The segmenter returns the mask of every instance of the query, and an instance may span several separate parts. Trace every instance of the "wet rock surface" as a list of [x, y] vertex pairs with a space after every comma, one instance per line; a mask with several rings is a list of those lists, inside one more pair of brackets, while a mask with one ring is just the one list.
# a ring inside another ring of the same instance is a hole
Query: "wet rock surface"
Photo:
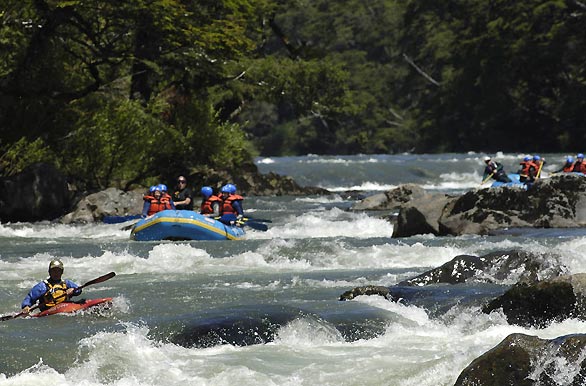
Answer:
[[396, 218], [391, 219], [394, 223], [393, 237], [407, 237], [420, 234], [433, 234], [439, 236], [473, 234], [489, 234], [494, 231], [506, 228], [569, 228], [586, 226], [586, 178], [573, 174], [558, 174], [548, 179], [538, 180], [529, 191], [519, 186], [479, 189], [470, 191], [458, 196], [450, 196], [438, 193], [429, 193], [408, 185], [402, 186], [385, 193], [369, 197], [355, 204], [352, 210], [373, 210], [396, 209], [400, 212]]
[[454, 386], [470, 386], [474, 385], [493, 386], [511, 385], [520, 386], [545, 385], [570, 385], [577, 386], [586, 384], [586, 362], [583, 357], [586, 346], [586, 335], [582, 334], [570, 335], [548, 340], [523, 334], [510, 334], [501, 343], [475, 360], [463, 370], [456, 381]]

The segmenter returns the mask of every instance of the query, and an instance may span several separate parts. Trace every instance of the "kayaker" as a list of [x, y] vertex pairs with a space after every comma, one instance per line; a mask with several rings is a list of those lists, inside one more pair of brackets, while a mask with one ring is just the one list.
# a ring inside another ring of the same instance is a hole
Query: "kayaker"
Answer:
[[207, 217], [219, 217], [221, 213], [222, 200], [217, 196], [213, 194], [213, 189], [209, 186], [205, 186], [201, 188], [202, 201], [200, 207], [200, 214], [201, 214]]
[[234, 193], [237, 191], [236, 186], [230, 183], [223, 186], [220, 191], [221, 193], [222, 204], [221, 209], [221, 216], [220, 221], [228, 225], [234, 225], [239, 221], [243, 219], [244, 214], [242, 206], [243, 197]]
[[483, 182], [490, 178], [503, 183], [512, 182], [510, 178], [507, 175], [502, 164], [496, 161], [492, 161], [491, 157], [486, 156], [484, 159], [486, 166], [484, 170], [483, 178]]
[[176, 189], [173, 194], [172, 199], [174, 203], [177, 210], [193, 210], [194, 207], [191, 189], [187, 187], [187, 179], [183, 176], [179, 176], [177, 179]]
[[154, 214], [164, 210], [175, 209], [174, 204], [169, 195], [163, 193], [162, 188], [163, 185], [161, 184], [156, 186], [151, 196], [147, 197], [149, 198], [145, 200], [141, 217], [144, 218], [154, 215]]
[[30, 291], [21, 304], [22, 312], [28, 314], [32, 306], [39, 301], [39, 309], [43, 311], [67, 300], [74, 296], [80, 295], [82, 291], [77, 284], [69, 280], [62, 280], [62, 276], [64, 269], [63, 263], [60, 260], [56, 259], [50, 262], [48, 271], [49, 273], [49, 278], [35, 285]]

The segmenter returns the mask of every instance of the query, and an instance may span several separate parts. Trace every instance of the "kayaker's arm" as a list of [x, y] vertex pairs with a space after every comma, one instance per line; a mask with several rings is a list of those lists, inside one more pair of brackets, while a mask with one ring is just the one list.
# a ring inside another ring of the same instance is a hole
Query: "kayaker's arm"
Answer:
[[21, 310], [26, 308], [30, 309], [46, 292], [47, 288], [44, 282], [40, 282], [34, 286], [29, 292], [21, 304]]
[[67, 295], [68, 297], [75, 296], [79, 296], [82, 292], [82, 288], [81, 288], [75, 283], [69, 280], [66, 280], [67, 290], [66, 289]]

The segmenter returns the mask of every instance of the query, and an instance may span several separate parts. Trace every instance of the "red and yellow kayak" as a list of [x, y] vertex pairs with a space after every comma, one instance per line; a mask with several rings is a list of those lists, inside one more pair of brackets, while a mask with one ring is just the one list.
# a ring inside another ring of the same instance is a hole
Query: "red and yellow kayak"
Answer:
[[72, 313], [102, 304], [111, 303], [113, 298], [108, 297], [106, 298], [102, 298], [85, 300], [77, 302], [64, 302], [60, 303], [53, 307], [39, 313], [31, 316], [40, 317], [61, 313]]

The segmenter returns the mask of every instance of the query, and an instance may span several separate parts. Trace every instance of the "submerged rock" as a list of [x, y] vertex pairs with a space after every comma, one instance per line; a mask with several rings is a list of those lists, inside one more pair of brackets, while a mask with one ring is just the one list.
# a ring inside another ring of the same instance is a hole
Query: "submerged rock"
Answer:
[[546, 340], [523, 334], [511, 334], [495, 347], [475, 360], [463, 370], [453, 386], [497, 386], [510, 385], [521, 386], [544, 385], [573, 385], [578, 386], [586, 384], [586, 361], [584, 361], [584, 353], [586, 349], [586, 335], [580, 334], [563, 336], [550, 340]]
[[384, 310], [356, 303], [339, 310], [323, 310], [320, 314], [288, 306], [260, 305], [251, 305], [234, 307], [229, 309], [218, 309], [199, 312], [195, 317], [175, 321], [173, 325], [156, 329], [168, 335], [164, 338], [180, 346], [202, 348], [225, 344], [230, 344], [236, 346], [244, 346], [256, 344], [263, 344], [274, 341], [288, 325], [294, 330], [298, 328], [304, 329], [308, 326], [314, 332], [319, 334], [322, 339], [327, 339], [333, 342], [350, 341], [373, 338], [384, 333], [389, 322], [389, 315]]

